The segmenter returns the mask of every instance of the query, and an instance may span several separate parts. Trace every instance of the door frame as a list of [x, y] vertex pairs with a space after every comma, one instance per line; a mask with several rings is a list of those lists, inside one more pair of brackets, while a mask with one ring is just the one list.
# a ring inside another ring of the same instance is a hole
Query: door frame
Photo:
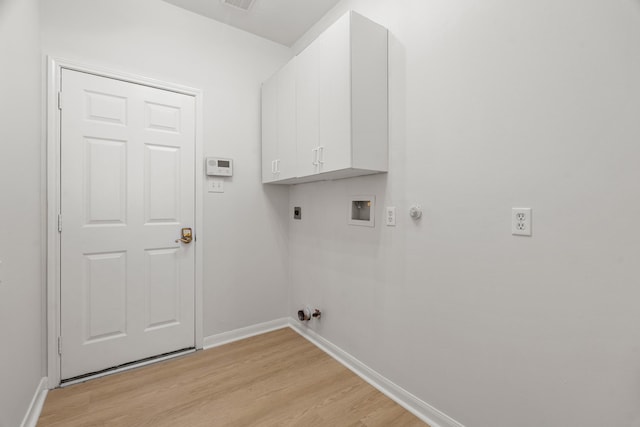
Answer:
[[195, 222], [193, 226], [196, 238], [194, 242], [195, 257], [194, 340], [196, 349], [203, 349], [203, 251], [204, 241], [203, 222], [204, 218], [203, 209], [204, 196], [203, 191], [204, 179], [203, 135], [202, 90], [132, 74], [101, 68], [47, 55], [46, 107], [46, 137], [44, 142], [46, 155], [46, 289], [46, 335], [48, 387], [52, 389], [61, 385], [61, 357], [58, 351], [58, 339], [61, 330], [60, 319], [60, 279], [61, 241], [58, 229], [58, 215], [60, 211], [61, 190], [60, 185], [60, 151], [61, 147], [60, 132], [60, 115], [58, 95], [60, 91], [62, 70], [64, 69], [81, 72], [170, 91], [194, 97], [195, 103], [195, 151], [194, 166], [195, 202]]

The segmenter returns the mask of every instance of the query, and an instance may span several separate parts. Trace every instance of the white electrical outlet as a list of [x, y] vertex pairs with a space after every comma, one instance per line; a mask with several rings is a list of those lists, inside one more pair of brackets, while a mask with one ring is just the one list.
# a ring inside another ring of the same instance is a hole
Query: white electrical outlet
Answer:
[[512, 235], [528, 236], [532, 235], [532, 208], [512, 208]]
[[386, 207], [385, 210], [385, 221], [387, 226], [395, 226], [396, 224], [396, 208], [394, 207]]
[[224, 193], [224, 181], [220, 179], [209, 179], [208, 182], [208, 192], [211, 193]]

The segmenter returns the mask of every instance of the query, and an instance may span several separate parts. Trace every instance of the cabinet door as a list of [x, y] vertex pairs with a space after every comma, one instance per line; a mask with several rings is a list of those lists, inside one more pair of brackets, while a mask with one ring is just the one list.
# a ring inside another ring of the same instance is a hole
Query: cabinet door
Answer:
[[273, 163], [276, 159], [277, 145], [277, 74], [262, 85], [262, 183], [274, 182], [275, 176], [273, 172]]
[[302, 177], [312, 175], [318, 172], [317, 162], [319, 130], [319, 50], [318, 43], [314, 42], [296, 57], [296, 81], [297, 127], [296, 131], [297, 147], [297, 159], [298, 175]]
[[296, 62], [294, 57], [277, 75], [277, 157], [278, 161], [277, 166], [277, 179], [280, 180], [292, 178], [297, 176], [296, 156]]
[[320, 36], [315, 44], [319, 45], [319, 118], [320, 172], [326, 172], [344, 169], [351, 167], [351, 81], [350, 22], [351, 14], [347, 13]]

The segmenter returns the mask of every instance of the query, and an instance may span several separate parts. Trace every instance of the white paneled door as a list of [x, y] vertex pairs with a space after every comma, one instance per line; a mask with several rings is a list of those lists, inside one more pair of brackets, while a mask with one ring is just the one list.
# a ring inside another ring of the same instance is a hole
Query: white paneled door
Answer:
[[64, 69], [62, 73], [61, 114], [61, 379], [67, 379], [177, 350], [195, 347], [194, 297], [195, 243], [176, 242], [181, 236], [181, 229], [193, 227], [195, 207], [194, 155], [195, 145], [195, 101], [192, 96], [100, 76]]

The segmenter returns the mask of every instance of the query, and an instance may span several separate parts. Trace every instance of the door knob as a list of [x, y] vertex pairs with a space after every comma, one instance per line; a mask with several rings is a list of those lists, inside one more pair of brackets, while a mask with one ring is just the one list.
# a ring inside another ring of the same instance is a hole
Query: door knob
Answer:
[[180, 242], [187, 244], [191, 243], [193, 239], [192, 230], [191, 228], [182, 228], [181, 232], [182, 236], [182, 237], [174, 241], [177, 243]]

